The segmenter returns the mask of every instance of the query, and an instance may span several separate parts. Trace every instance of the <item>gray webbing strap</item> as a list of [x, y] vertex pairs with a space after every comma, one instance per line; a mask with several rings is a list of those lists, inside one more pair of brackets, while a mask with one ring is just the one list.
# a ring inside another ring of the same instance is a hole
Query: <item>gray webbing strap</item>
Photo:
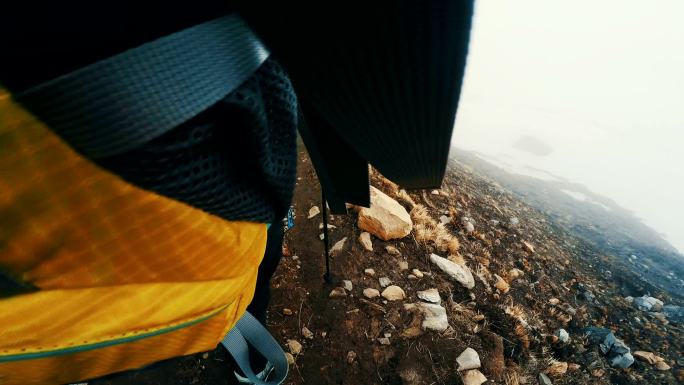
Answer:
[[268, 56], [268, 52], [242, 19], [235, 15], [228, 15], [158, 39], [39, 85], [15, 95], [17, 100], [83, 154], [91, 158], [100, 158], [127, 151], [170, 130], [202, 112], [235, 89], [257, 70]]
[[[253, 384], [260, 385], [278, 385], [282, 383], [287, 376], [288, 370], [288, 364], [284, 352], [280, 346], [263, 325], [247, 311], [242, 317], [224, 338], [221, 343], [228, 351], [244, 374]], [[249, 348], [247, 342], [250, 344], [274, 366], [274, 372], [271, 379], [258, 379], [251, 367], [249, 356]]]

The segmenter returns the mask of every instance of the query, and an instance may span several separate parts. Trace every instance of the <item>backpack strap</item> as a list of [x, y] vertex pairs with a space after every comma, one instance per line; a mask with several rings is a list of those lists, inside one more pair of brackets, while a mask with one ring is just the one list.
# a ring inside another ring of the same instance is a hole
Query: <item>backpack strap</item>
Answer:
[[[263, 325], [253, 316], [249, 312], [245, 312], [242, 317], [224, 338], [221, 343], [228, 351], [234, 359], [238, 366], [249, 380], [256, 385], [279, 385], [284, 381], [288, 373], [288, 364], [284, 352], [280, 346]], [[270, 363], [274, 366], [274, 374], [272, 379], [259, 379], [252, 369], [249, 358], [249, 348], [248, 343], [252, 346]]]
[[14, 97], [81, 153], [92, 159], [100, 158], [125, 152], [166, 132], [204, 111], [241, 85], [268, 57], [269, 53], [242, 19], [234, 13], [163, 37], [54, 79], [14, 95]]

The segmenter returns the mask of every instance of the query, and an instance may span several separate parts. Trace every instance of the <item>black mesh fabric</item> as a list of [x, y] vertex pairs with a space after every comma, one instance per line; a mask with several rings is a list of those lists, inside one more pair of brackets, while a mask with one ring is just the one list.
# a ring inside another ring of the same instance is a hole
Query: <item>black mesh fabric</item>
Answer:
[[241, 86], [203, 113], [161, 136], [135, 149], [119, 155], [96, 160], [98, 164], [136, 185], [193, 206], [228, 220], [245, 220], [271, 223], [285, 216], [293, 194], [296, 166], [297, 99], [285, 71], [272, 59], [268, 60]]

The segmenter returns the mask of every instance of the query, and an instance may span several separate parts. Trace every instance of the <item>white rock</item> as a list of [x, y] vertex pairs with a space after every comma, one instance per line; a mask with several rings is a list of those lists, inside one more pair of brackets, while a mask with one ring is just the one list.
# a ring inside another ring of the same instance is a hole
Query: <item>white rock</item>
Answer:
[[335, 244], [330, 250], [330, 254], [333, 256], [341, 252], [344, 247], [347, 237], [345, 237], [343, 238], [337, 242]]
[[[335, 225], [329, 224], [328, 223], [327, 227], [329, 230], [337, 228]], [[323, 223], [319, 223], [319, 229], [323, 229]]]
[[364, 296], [370, 299], [380, 296], [380, 292], [376, 289], [371, 288], [367, 288], [363, 290], [363, 292]]
[[412, 272], [412, 274], [418, 278], [423, 278], [424, 274], [418, 269], [413, 269]]
[[359, 237], [359, 241], [366, 251], [373, 251], [373, 247], [370, 235], [370, 233], [366, 232], [362, 232]]
[[512, 226], [517, 226], [519, 223], [519, 219], [516, 217], [512, 217], [511, 219], [510, 217], [509, 224]]
[[475, 285], [474, 278], [470, 270], [467, 266], [463, 265], [459, 265], [445, 258], [439, 256], [435, 254], [430, 254], [430, 260], [440, 268], [444, 272], [452, 278], [468, 289], [472, 289]]
[[393, 285], [388, 287], [381, 293], [381, 296], [390, 301], [401, 300], [403, 300], [406, 296], [404, 291], [399, 286]]
[[385, 287], [389, 286], [391, 284], [391, 280], [387, 277], [381, 277], [380, 279], [379, 277], [379, 282], [380, 286], [384, 288]]
[[290, 339], [291, 340], [287, 340], [287, 344], [290, 351], [293, 355], [297, 355], [301, 353], [302, 349], [302, 346], [298, 341]]
[[325, 236], [324, 233], [320, 233], [319, 235], [319, 239], [322, 240], [324, 240]]
[[444, 225], [445, 225], [451, 222], [451, 218], [445, 215], [441, 215], [439, 218], [440, 223]]
[[408, 270], [409, 267], [408, 262], [404, 261], [400, 261], [398, 262], [398, 266], [401, 272], [402, 271]]
[[433, 195], [440, 195], [440, 194], [439, 190], [432, 190], [431, 193]]
[[467, 232], [469, 233], [474, 231], [475, 229], [473, 224], [469, 221], [465, 221], [464, 220], [463, 225], [466, 231]]
[[344, 280], [343, 283], [344, 288], [348, 291], [352, 291], [353, 289], [353, 285], [351, 281], [349, 280]]
[[416, 280], [418, 279], [415, 275], [411, 274], [410, 274], [406, 277], [411, 280]]
[[378, 340], [381, 345], [390, 345], [390, 343], [391, 343], [389, 338], [383, 337], [384, 338], [379, 338]]
[[366, 275], [371, 277], [375, 276], [375, 272], [374, 269], [370, 268], [366, 269], [365, 268], [364, 272]]
[[421, 325], [423, 329], [441, 332], [445, 331], [449, 326], [446, 310], [445, 308], [437, 304], [427, 303], [417, 303], [416, 306], [420, 309], [424, 316], [423, 321]]
[[392, 239], [402, 238], [410, 234], [413, 227], [413, 223], [409, 214], [400, 204], [376, 188], [371, 186], [370, 189], [370, 208], [361, 208], [359, 212], [358, 221], [358, 227], [362, 230], [366, 231], [386, 241]]
[[567, 343], [569, 340], [569, 334], [565, 329], [561, 328], [554, 333], [554, 334], [557, 338], [558, 336], [558, 340], [563, 343]]
[[553, 385], [553, 384], [550, 378], [544, 373], [539, 373], [539, 384], [542, 385]]
[[318, 206], [314, 206], [310, 208], [308, 215], [308, 219], [310, 219], [314, 217], [320, 213], [320, 208], [319, 210]]
[[436, 288], [432, 288], [427, 290], [422, 291], [418, 291], [417, 294], [418, 298], [424, 301], [432, 303], [438, 304], [441, 302], [441, 298], [439, 292]]
[[480, 385], [487, 382], [487, 378], [477, 369], [472, 369], [474, 370], [469, 370], [463, 373], [462, 377], [462, 381], [464, 385]]
[[478, 353], [472, 348], [468, 347], [458, 356], [456, 360], [459, 366], [457, 370], [461, 371], [473, 369], [477, 369], [481, 367], [480, 359]]

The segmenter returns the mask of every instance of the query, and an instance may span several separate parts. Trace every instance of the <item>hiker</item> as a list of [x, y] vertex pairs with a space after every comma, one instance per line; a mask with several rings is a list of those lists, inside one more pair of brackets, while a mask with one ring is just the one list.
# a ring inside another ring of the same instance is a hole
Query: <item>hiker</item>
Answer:
[[281, 383], [288, 371], [282, 350], [264, 328], [270, 292], [268, 286], [282, 253], [283, 220], [290, 206], [295, 181], [297, 128], [304, 140], [332, 213], [345, 213], [345, 203], [369, 205], [368, 164], [407, 188], [439, 187], [444, 173], [465, 62], [473, 3], [444, 1], [383, 2], [340, 7], [331, 13], [317, 5], [250, 2], [200, 2], [191, 6], [167, 3], [23, 4], [0, 17], [4, 56], [0, 62], [0, 255], [0, 377], [7, 385], [75, 382], [140, 367], [169, 358], [213, 349], [221, 342], [234, 357], [240, 382]]

